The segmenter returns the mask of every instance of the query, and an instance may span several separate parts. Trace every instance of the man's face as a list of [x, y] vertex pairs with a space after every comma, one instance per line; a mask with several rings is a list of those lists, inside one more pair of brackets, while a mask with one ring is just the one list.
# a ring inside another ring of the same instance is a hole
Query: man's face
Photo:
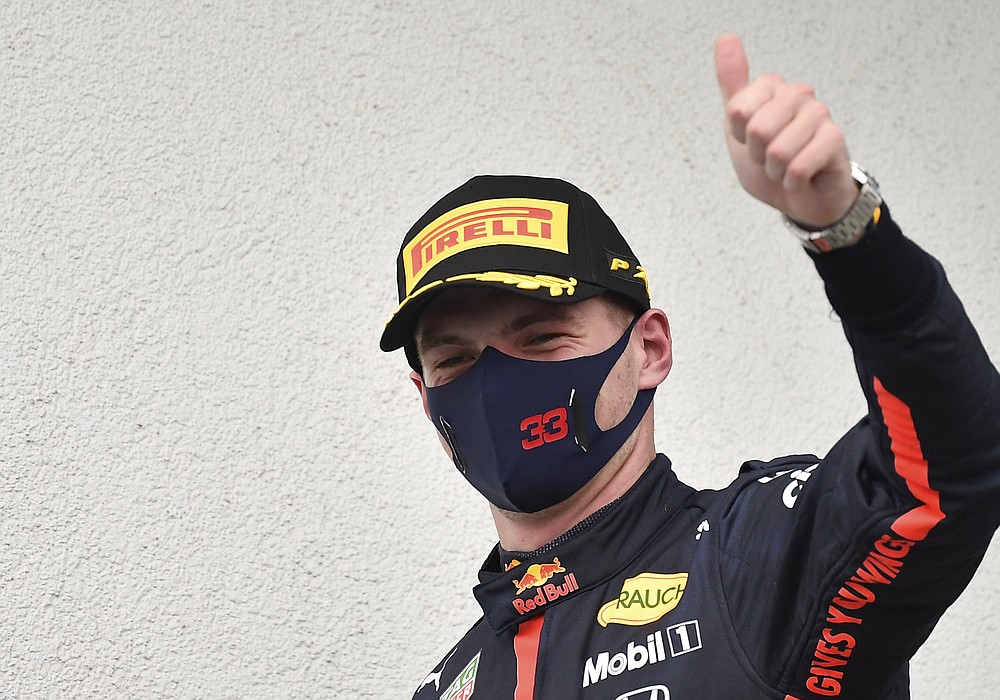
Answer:
[[[423, 312], [414, 338], [423, 373], [412, 372], [410, 377], [420, 393], [427, 418], [434, 420], [429, 409], [427, 387], [437, 387], [452, 381], [470, 369], [488, 345], [515, 358], [552, 362], [597, 354], [615, 345], [629, 327], [635, 314], [628, 307], [600, 297], [572, 304], [551, 304], [498, 290], [465, 288], [442, 293]], [[666, 317], [659, 309], [650, 309], [635, 321], [623, 351], [605, 378], [593, 407], [596, 426], [605, 432], [620, 424], [629, 414], [640, 390], [653, 389], [665, 379], [671, 367], [670, 333]], [[641, 423], [594, 478], [567, 500], [537, 513], [521, 514], [493, 508], [498, 524], [544, 515], [559, 526], [561, 516], [568, 522], [606, 496], [616, 497], [625, 491], [653, 457], [651, 413], [646, 413]], [[436, 430], [444, 451], [452, 457], [449, 442]], [[625, 470], [625, 463], [639, 466]], [[510, 377], [518, 387], [520, 378]]]

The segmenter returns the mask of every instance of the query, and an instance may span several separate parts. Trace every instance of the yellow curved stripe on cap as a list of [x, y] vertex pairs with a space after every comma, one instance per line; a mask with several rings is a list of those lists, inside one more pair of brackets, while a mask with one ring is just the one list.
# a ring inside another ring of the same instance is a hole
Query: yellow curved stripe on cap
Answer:
[[451, 277], [444, 280], [437, 280], [421, 288], [404, 298], [395, 312], [385, 325], [387, 325], [401, 312], [405, 305], [425, 292], [435, 288], [447, 282], [468, 281], [475, 281], [495, 283], [514, 286], [524, 290], [536, 290], [547, 289], [550, 296], [555, 297], [563, 295], [572, 296], [578, 283], [576, 278], [563, 279], [558, 277], [546, 275], [528, 275], [497, 271], [488, 271], [480, 273], [473, 273]]

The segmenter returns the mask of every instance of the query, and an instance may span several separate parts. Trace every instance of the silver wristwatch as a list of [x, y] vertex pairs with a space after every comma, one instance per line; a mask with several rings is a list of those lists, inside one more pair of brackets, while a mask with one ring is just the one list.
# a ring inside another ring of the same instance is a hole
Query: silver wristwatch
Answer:
[[786, 225], [795, 234], [806, 249], [818, 253], [822, 253], [852, 245], [862, 237], [883, 201], [876, 180], [857, 164], [851, 162], [852, 176], [858, 184], [859, 195], [845, 216], [828, 228], [813, 231], [805, 229], [787, 217], [783, 217]]

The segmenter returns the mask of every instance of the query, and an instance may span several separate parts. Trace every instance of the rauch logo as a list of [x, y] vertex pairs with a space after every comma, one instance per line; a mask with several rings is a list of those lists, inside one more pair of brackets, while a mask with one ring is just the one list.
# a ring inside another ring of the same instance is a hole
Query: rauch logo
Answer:
[[617, 598], [603, 605], [597, 614], [597, 620], [602, 627], [612, 624], [639, 626], [655, 622], [677, 607], [684, 593], [688, 579], [688, 573], [661, 574], [645, 572], [624, 581], [620, 594]]

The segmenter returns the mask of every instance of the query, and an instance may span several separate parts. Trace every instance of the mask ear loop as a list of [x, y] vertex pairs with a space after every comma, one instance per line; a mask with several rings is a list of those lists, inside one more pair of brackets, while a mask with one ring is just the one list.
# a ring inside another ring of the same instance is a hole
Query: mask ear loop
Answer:
[[[576, 388], [571, 390], [568, 403], [573, 416], [574, 441], [584, 453], [588, 452], [590, 445], [590, 437], [587, 430], [588, 423], [583, 402], [576, 401]], [[622, 345], [621, 352], [624, 351], [633, 330], [639, 319], [638, 315], [629, 325], [619, 340], [605, 352], [610, 352], [616, 345]], [[622, 421], [628, 420], [631, 410]], [[640, 396], [638, 394], [635, 402], [639, 401]]]
[[439, 421], [444, 436], [452, 453], [454, 463], [459, 472], [464, 475], [466, 474], [466, 468], [464, 459], [461, 452], [458, 447], [457, 439], [453, 429], [443, 416], [439, 416]]
[[574, 434], [574, 441], [580, 447], [582, 451], [586, 453], [589, 447], [589, 436], [587, 435], [584, 411], [582, 406], [579, 402], [575, 402], [576, 392], [575, 388], [570, 391], [569, 404], [573, 416]]

